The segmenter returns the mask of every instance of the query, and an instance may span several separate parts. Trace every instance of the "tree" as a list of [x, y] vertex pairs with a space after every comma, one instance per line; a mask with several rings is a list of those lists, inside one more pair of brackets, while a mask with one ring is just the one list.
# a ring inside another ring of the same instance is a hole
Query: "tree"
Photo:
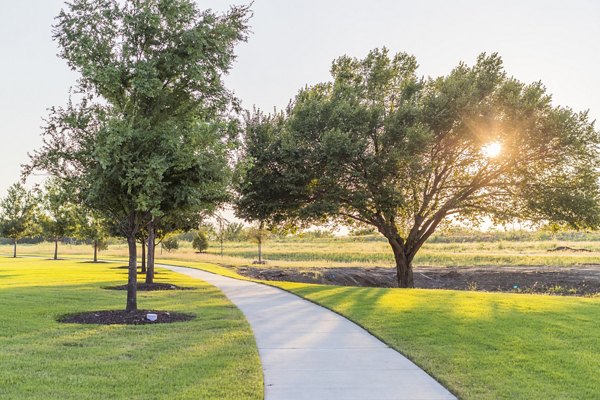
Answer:
[[260, 221], [257, 227], [253, 227], [247, 230], [247, 234], [248, 238], [253, 241], [257, 243], [257, 251], [258, 259], [256, 263], [261, 264], [266, 264], [262, 257], [262, 246], [264, 242], [270, 235], [269, 231], [265, 227], [265, 221]]
[[207, 236], [203, 231], [198, 231], [194, 236], [194, 237], [192, 241], [192, 247], [201, 253], [208, 249], [209, 243]]
[[40, 196], [40, 212], [38, 216], [39, 224], [41, 228], [43, 236], [54, 243], [54, 252], [53, 259], [58, 260], [58, 245], [59, 241], [70, 235], [75, 235], [77, 228], [77, 207], [73, 201], [73, 191], [62, 183], [56, 179], [51, 179], [46, 182], [43, 191]]
[[76, 215], [77, 227], [75, 232], [75, 236], [80, 239], [86, 241], [91, 241], [93, 246], [93, 262], [98, 263], [98, 252], [107, 249], [107, 243], [106, 241], [109, 235], [109, 227], [107, 221], [96, 212], [85, 207], [77, 207]]
[[416, 75], [417, 63], [414, 57], [401, 53], [391, 57], [385, 49], [372, 51], [365, 59], [342, 57], [334, 61], [331, 70], [333, 81], [302, 89], [285, 112], [269, 116], [256, 112], [246, 119], [245, 159], [241, 166], [242, 176], [237, 185], [240, 197], [236, 203], [243, 217], [258, 220], [317, 222], [327, 220], [374, 227], [386, 238], [394, 254], [399, 287], [413, 287], [412, 262], [419, 249], [440, 225], [452, 218], [474, 220], [484, 215], [492, 216], [496, 222], [517, 219], [537, 221], [552, 220], [578, 227], [596, 225], [598, 221], [597, 150], [599, 135], [585, 113], [576, 113], [567, 108], [554, 106], [541, 83], [523, 84], [505, 73], [499, 56], [482, 54], [471, 68], [461, 62], [448, 76], [425, 79]]
[[13, 257], [17, 258], [17, 241], [33, 233], [35, 223], [34, 219], [37, 207], [35, 196], [24, 188], [20, 183], [16, 183], [8, 188], [7, 196], [0, 202], [0, 231], [2, 236], [12, 239], [13, 243]]
[[178, 232], [183, 232], [191, 230], [197, 227], [200, 221], [204, 218], [206, 213], [213, 209], [219, 203], [216, 199], [210, 204], [198, 204], [193, 207], [176, 209], [172, 206], [163, 206], [161, 210], [169, 210], [168, 213], [159, 218], [154, 218], [148, 226], [147, 246], [148, 250], [146, 277], [145, 284], [152, 284], [154, 279], [154, 271], [155, 253], [156, 245], [162, 243], [168, 236]]
[[231, 241], [238, 241], [242, 240], [244, 231], [244, 225], [241, 223], [231, 222], [225, 226], [223, 234], [224, 240]]
[[32, 156], [32, 161], [26, 172], [41, 169], [70, 182], [77, 188], [81, 202], [117, 225], [128, 243], [129, 261], [126, 310], [137, 310], [136, 234], [166, 213], [162, 207], [167, 204], [175, 210], [222, 201], [226, 196], [225, 188], [228, 182], [230, 139], [237, 131], [237, 125], [231, 122], [230, 113], [238, 109], [236, 100], [223, 84], [222, 77], [231, 67], [235, 44], [246, 39], [249, 7], [233, 7], [224, 15], [198, 10], [192, 0], [105, 0], [94, 2], [74, 0], [58, 16], [53, 35], [60, 47], [60, 55], [80, 75], [77, 92], [81, 98], [78, 104], [69, 103], [66, 108], [52, 108], [44, 132], [44, 146]]

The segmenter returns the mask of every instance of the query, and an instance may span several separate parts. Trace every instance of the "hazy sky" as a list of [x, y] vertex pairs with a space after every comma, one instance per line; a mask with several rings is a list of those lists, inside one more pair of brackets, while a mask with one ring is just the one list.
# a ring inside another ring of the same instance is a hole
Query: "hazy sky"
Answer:
[[[490, 1], [442, 0], [438, 1], [346, 0], [256, 0], [253, 7], [252, 34], [247, 42], [237, 48], [238, 59], [226, 81], [248, 109], [255, 105], [267, 111], [285, 106], [300, 87], [329, 79], [330, 61], [344, 53], [361, 58], [372, 48], [386, 46], [393, 52], [403, 51], [416, 55], [422, 75], [445, 75], [461, 60], [471, 65], [480, 52], [500, 52], [508, 73], [525, 82], [541, 80], [553, 95], [556, 104], [567, 105], [576, 110], [589, 110], [593, 118], [600, 119], [600, 1], [589, 0], [553, 1]], [[21, 164], [27, 161], [27, 153], [41, 145], [40, 128], [48, 106], [65, 104], [69, 88], [77, 78], [56, 55], [57, 49], [51, 38], [51, 23], [64, 2], [57, 0], [0, 0], [0, 168], [0, 197], [19, 176]], [[230, 1], [197, 1], [201, 8], [227, 9]]]

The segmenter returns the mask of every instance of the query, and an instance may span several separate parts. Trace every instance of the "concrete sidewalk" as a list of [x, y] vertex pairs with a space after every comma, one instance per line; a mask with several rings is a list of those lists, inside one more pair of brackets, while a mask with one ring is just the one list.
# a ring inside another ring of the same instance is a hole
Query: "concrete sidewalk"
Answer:
[[417, 366], [357, 325], [333, 312], [279, 289], [261, 284], [229, 278], [196, 269], [163, 265], [159, 266], [173, 271], [203, 280], [219, 288], [245, 315], [254, 331], [264, 372], [265, 390], [265, 400], [398, 400], [405, 399], [418, 400], [456, 399], [453, 395]]

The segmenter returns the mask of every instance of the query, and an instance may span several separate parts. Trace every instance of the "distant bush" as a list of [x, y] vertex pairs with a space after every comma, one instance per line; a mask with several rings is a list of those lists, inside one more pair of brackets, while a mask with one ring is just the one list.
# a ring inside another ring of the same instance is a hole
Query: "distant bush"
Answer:
[[303, 239], [314, 239], [333, 238], [334, 236], [332, 232], [327, 230], [310, 230], [312, 231], [307, 231], [301, 232], [296, 235], [296, 237]]
[[203, 232], [201, 231], [196, 233], [192, 241], [192, 247], [198, 251], [199, 252], [204, 252], [208, 247], [209, 243], [207, 235]]
[[162, 246], [167, 252], [171, 252], [173, 250], [177, 250], [179, 247], [179, 243], [176, 237], [174, 236], [173, 236], [165, 238], [162, 242]]
[[373, 235], [378, 233], [376, 229], [371, 227], [366, 227], [368, 228], [359, 228], [353, 229], [349, 232], [349, 236], [364, 236]]

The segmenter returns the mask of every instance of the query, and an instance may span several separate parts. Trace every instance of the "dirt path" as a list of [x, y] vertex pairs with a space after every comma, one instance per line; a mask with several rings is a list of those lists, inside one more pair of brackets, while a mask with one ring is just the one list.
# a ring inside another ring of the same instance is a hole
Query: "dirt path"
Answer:
[[[571, 267], [493, 266], [477, 267], [416, 267], [414, 273], [416, 288], [426, 288], [534, 293], [580, 296], [592, 295], [600, 293], [600, 264]], [[375, 267], [355, 268], [283, 268], [272, 266], [265, 268], [249, 266], [235, 268], [238, 273], [257, 279], [277, 281], [287, 281], [348, 286], [383, 287], [396, 287], [394, 268]]]

